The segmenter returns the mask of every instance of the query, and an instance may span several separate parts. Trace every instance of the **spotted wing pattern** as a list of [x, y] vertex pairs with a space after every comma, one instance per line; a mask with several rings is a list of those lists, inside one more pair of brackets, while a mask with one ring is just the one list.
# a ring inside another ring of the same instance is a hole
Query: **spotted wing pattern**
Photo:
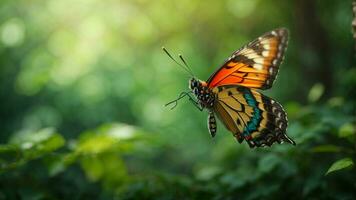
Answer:
[[243, 47], [232, 54], [222, 66], [213, 74], [210, 77], [207, 81], [208, 87], [213, 88], [217, 86], [226, 85], [237, 84], [245, 87], [263, 89], [270, 89], [278, 73], [279, 67], [284, 57], [284, 54], [287, 46], [288, 38], [288, 31], [284, 28], [280, 28], [266, 33]]
[[216, 102], [214, 105], [213, 110], [221, 120], [228, 130], [230, 130], [240, 143], [244, 140], [246, 140], [250, 147], [270, 146], [275, 142], [281, 143], [283, 142], [287, 142], [295, 145], [295, 142], [286, 135], [286, 131], [288, 122], [286, 114], [281, 105], [277, 102], [263, 95], [255, 90], [241, 86], [231, 85], [224, 86], [220, 86], [213, 89], [213, 91], [217, 96]]

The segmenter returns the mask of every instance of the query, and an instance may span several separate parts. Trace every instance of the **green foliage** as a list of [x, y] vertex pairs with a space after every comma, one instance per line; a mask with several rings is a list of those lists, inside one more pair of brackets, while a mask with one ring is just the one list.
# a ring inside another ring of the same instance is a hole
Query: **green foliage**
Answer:
[[[352, 16], [351, 11], [351, 1], [273, 1], [251, 0], [196, 1], [132, 0], [114, 1], [84, 0], [74, 2], [69, 0], [27, 1], [13, 1], [5, 0], [0, 3], [0, 114], [1, 129], [0, 142], [0, 199], [248, 199], [354, 199], [356, 188], [355, 158], [356, 150], [355, 103], [356, 73], [353, 55], [354, 42], [350, 30]], [[211, 139], [206, 128], [206, 113], [197, 111], [188, 100], [181, 100], [173, 111], [163, 105], [187, 89], [187, 76], [161, 50], [161, 46], [166, 46], [173, 54], [182, 53], [198, 78], [204, 80], [235, 50], [265, 32], [278, 27], [287, 27], [290, 31], [290, 40], [285, 60], [280, 68], [278, 78], [272, 89], [263, 93], [281, 102], [288, 115], [289, 122], [288, 133], [297, 143], [295, 147], [287, 144], [275, 145], [269, 148], [250, 149], [246, 143], [239, 144], [219, 122], [217, 136]]]
[[324, 91], [324, 86], [322, 84], [318, 83], [314, 85], [311, 89], [309, 93], [308, 98], [309, 102], [316, 102], [322, 95]]
[[58, 133], [54, 133], [52, 129], [47, 128], [36, 132], [22, 132], [14, 136], [12, 140], [7, 144], [0, 146], [0, 153], [1, 158], [0, 169], [2, 171], [11, 169], [19, 167], [23, 165], [32, 160], [40, 158], [50, 153], [55, 151], [63, 146], [65, 142], [62, 136]]
[[326, 175], [332, 172], [343, 169], [348, 167], [353, 166], [354, 163], [353, 162], [351, 158], [345, 158], [341, 159], [333, 163], [326, 173]]

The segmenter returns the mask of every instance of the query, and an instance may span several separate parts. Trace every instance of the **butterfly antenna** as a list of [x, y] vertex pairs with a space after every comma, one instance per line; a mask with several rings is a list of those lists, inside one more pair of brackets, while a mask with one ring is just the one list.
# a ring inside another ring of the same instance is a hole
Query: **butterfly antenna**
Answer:
[[167, 50], [165, 47], [162, 47], [162, 49], [173, 61], [187, 72], [191, 75], [193, 76], [192, 72], [185, 67], [181, 64], [176, 61]]
[[181, 54], [179, 54], [179, 57], [182, 61], [186, 67], [190, 72], [190, 73], [194, 78], [194, 74], [192, 70], [187, 63]]

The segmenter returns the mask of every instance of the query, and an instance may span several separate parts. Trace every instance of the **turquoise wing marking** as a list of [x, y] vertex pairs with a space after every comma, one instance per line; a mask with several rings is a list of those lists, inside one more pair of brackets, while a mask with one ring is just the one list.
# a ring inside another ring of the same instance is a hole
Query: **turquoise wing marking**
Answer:
[[251, 132], [257, 131], [258, 128], [261, 121], [261, 115], [262, 115], [261, 111], [258, 107], [258, 103], [254, 97], [250, 90], [246, 89], [244, 92], [244, 95], [243, 95], [246, 100], [247, 104], [253, 108], [253, 115], [249, 122], [248, 121], [246, 125], [244, 128], [243, 134], [245, 137], [249, 137]]

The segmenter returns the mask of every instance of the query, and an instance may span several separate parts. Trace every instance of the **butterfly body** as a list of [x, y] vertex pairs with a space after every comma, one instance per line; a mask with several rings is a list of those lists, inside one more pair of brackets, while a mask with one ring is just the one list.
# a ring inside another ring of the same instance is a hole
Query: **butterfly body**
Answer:
[[217, 71], [212, 74], [207, 81], [202, 81], [196, 78], [189, 79], [189, 87], [195, 98], [189, 97], [200, 110], [208, 109], [208, 128], [210, 133], [214, 138], [217, 128], [215, 116], [217, 116], [224, 125], [240, 143], [246, 141], [251, 148], [255, 147], [270, 146], [275, 142], [280, 143], [287, 142], [295, 145], [295, 142], [287, 136], [286, 131], [288, 122], [286, 113], [278, 102], [260, 93], [257, 89], [264, 90], [271, 88], [279, 70], [279, 66], [283, 59], [287, 44], [288, 38], [288, 30], [281, 28], [266, 33], [234, 52]]
[[214, 106], [216, 102], [217, 93], [212, 91], [213, 90], [208, 87], [207, 88], [207, 83], [203, 81], [199, 80], [195, 78], [193, 78], [189, 80], [189, 87], [193, 93], [197, 100], [198, 107], [200, 110], [207, 109], [208, 109], [209, 113], [208, 118], [208, 126], [209, 132], [213, 138], [215, 136], [217, 129], [216, 121], [214, 113]]
[[199, 104], [203, 110], [205, 108], [211, 109], [214, 105], [214, 103], [216, 96], [209, 87], [208, 88], [206, 82], [199, 80], [195, 78], [193, 78], [189, 80], [189, 87], [197, 99]]

